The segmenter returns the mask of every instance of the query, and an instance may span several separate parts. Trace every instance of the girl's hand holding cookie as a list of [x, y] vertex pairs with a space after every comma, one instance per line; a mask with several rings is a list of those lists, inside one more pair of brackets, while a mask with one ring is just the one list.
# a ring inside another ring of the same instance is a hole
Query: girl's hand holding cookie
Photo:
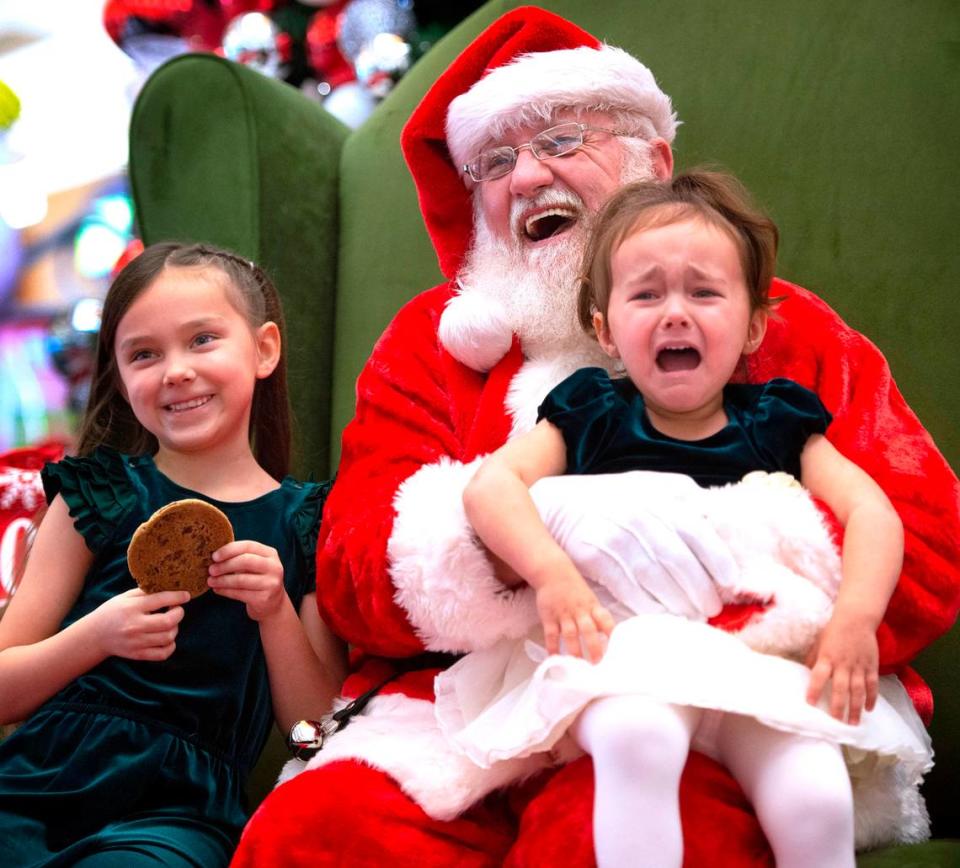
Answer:
[[97, 622], [97, 635], [105, 655], [137, 660], [163, 661], [173, 653], [179, 624], [184, 615], [183, 604], [192, 598], [188, 591], [165, 591], [149, 594], [137, 587], [112, 598], [96, 609], [92, 616]]
[[284, 575], [282, 563], [275, 549], [251, 540], [239, 540], [227, 544], [215, 551], [209, 571], [208, 583], [211, 589], [219, 595], [245, 603], [249, 617], [259, 622], [266, 620], [280, 611], [288, 599], [283, 582]]

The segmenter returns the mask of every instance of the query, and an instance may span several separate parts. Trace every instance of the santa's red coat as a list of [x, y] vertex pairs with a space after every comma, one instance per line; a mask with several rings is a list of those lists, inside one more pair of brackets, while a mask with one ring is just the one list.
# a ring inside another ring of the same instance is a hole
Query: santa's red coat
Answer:
[[[379, 341], [358, 382], [357, 414], [344, 433], [342, 469], [325, 510], [318, 560], [318, 597], [328, 626], [353, 645], [356, 669], [343, 690], [350, 697], [381, 681], [391, 668], [382, 658], [409, 657], [428, 650], [463, 651], [482, 647], [526, 619], [522, 604], [498, 585], [463, 520], [459, 501], [469, 462], [501, 445], [511, 432], [506, 391], [525, 363], [517, 344], [487, 375], [469, 369], [451, 356], [437, 339], [437, 326], [452, 290], [443, 285], [418, 296], [401, 311]], [[878, 634], [882, 672], [900, 671], [923, 716], [930, 714], [929, 694], [915, 675], [902, 673], [913, 655], [952, 625], [960, 605], [960, 484], [903, 399], [878, 348], [847, 326], [823, 302], [801, 288], [777, 280], [770, 295], [785, 297], [746, 373], [753, 382], [783, 375], [817, 391], [835, 419], [827, 435], [839, 450], [870, 473], [887, 493], [903, 520], [906, 535], [904, 570]], [[383, 772], [343, 761], [301, 774], [275, 791], [252, 819], [234, 864], [592, 865], [592, 770], [587, 757], [489, 797], [453, 822], [433, 820]], [[683, 780], [681, 798], [687, 864], [769, 865], [773, 860], [748, 802], [725, 770], [704, 756], [692, 754]], [[402, 694], [414, 701], [432, 699], [432, 670], [404, 674], [384, 689], [384, 694]]]

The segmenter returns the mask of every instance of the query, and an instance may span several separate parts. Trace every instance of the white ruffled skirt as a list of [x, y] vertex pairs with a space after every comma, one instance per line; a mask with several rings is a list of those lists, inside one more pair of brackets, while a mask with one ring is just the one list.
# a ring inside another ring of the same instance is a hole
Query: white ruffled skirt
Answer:
[[[639, 694], [669, 703], [750, 716], [772, 728], [833, 742], [842, 747], [854, 786], [858, 847], [894, 841], [917, 841], [929, 836], [926, 812], [918, 790], [922, 776], [932, 765], [931, 742], [900, 681], [892, 675], [881, 678], [878, 704], [855, 726], [837, 720], [826, 711], [826, 700], [813, 707], [804, 698], [811, 670], [798, 662], [753, 650], [736, 636], [709, 625], [666, 614], [644, 614], [618, 623], [602, 660], [595, 664], [567, 655], [550, 655], [534, 640], [504, 641], [488, 650], [470, 653], [436, 678], [436, 716], [442, 732], [454, 746], [481, 767], [543, 751], [554, 751], [559, 762], [580, 752], [565, 735], [570, 725], [588, 703], [602, 696]], [[691, 747], [718, 759], [710, 737], [714, 727], [703, 726]]]
[[[830, 616], [840, 578], [840, 559], [821, 516], [806, 492], [789, 475], [756, 473], [733, 485], [703, 490], [693, 484], [679, 494], [673, 513], [698, 512], [713, 528], [736, 562], [734, 584], [717, 586], [722, 603], [764, 603], [765, 610], [733, 633], [671, 613], [656, 601], [664, 595], [645, 588], [642, 571], [625, 581], [584, 570], [599, 598], [618, 620], [603, 658], [596, 665], [568, 655], [546, 656], [540, 627], [532, 627], [527, 639], [503, 640], [489, 649], [471, 652], [435, 679], [436, 721], [450, 745], [478, 767], [488, 769], [518, 758], [550, 755], [559, 763], [582, 753], [566, 730], [589, 702], [600, 697], [637, 693], [662, 702], [708, 709], [691, 747], [719, 760], [711, 740], [717, 714], [749, 715], [771, 728], [829, 741], [843, 748], [853, 786], [858, 847], [926, 839], [930, 827], [918, 785], [932, 763], [931, 741], [900, 681], [894, 676], [881, 677], [878, 703], [855, 727], [830, 716], [826, 699], [812, 707], [805, 698], [811, 670], [800, 663]], [[656, 488], [660, 475], [641, 487], [659, 502], [671, 494]]]

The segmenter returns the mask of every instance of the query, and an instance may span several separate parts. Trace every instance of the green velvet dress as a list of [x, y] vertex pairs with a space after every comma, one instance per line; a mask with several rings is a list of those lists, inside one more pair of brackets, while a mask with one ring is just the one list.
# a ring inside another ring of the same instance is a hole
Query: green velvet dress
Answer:
[[602, 368], [584, 368], [571, 375], [548, 394], [538, 411], [538, 419], [546, 418], [560, 429], [567, 448], [567, 474], [591, 474], [643, 470], [688, 474], [701, 486], [713, 486], [736, 482], [751, 471], [784, 471], [800, 479], [800, 454], [809, 436], [825, 432], [832, 418], [815, 393], [788, 379], [778, 378], [763, 384], [728, 384], [722, 395], [728, 422], [720, 431], [699, 441], [678, 440], [657, 431], [647, 417], [642, 396], [628, 378], [612, 379]]
[[[206, 868], [227, 864], [247, 817], [243, 786], [267, 739], [273, 718], [265, 659], [256, 622], [247, 616], [244, 604], [207, 592], [186, 604], [174, 654], [162, 663], [110, 657], [60, 691], [0, 744], [0, 866], [196, 866]], [[285, 478], [279, 488], [249, 502], [223, 503], [178, 486], [157, 470], [151, 457], [128, 457], [102, 448], [86, 459], [68, 458], [44, 469], [43, 480], [48, 500], [58, 493], [65, 499], [76, 526], [95, 556], [80, 596], [62, 625], [66, 626], [135, 584], [126, 566], [126, 548], [134, 530], [158, 508], [174, 500], [192, 497], [211, 501], [228, 515], [237, 539], [257, 540], [276, 549], [284, 566], [286, 589], [296, 608], [315, 585], [314, 550], [326, 486]]]

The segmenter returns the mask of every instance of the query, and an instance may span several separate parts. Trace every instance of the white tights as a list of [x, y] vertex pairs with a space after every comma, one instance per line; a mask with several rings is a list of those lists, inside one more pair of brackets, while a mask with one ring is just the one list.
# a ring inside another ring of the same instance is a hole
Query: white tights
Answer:
[[[594, 838], [598, 866], [681, 866], [684, 855], [679, 809], [679, 783], [693, 737], [705, 714], [701, 709], [669, 705], [640, 696], [624, 695], [595, 700], [583, 711], [571, 730], [581, 747], [592, 756], [595, 772]], [[747, 716], [724, 714], [716, 734], [717, 759], [728, 768], [752, 804], [773, 851], [778, 868], [851, 868], [855, 865], [852, 797], [849, 777], [839, 748], [833, 744], [772, 729]]]

